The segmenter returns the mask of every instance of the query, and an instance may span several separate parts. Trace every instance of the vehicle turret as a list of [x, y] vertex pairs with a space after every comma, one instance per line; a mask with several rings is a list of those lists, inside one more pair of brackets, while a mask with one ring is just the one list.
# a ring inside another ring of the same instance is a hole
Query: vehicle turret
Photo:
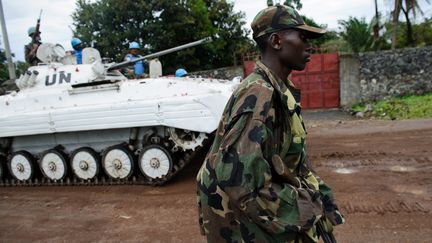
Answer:
[[[40, 46], [37, 53], [37, 57], [42, 60], [42, 64], [30, 68], [16, 80], [16, 84], [20, 90], [31, 89], [49, 88], [54, 85], [69, 86], [73, 86], [97, 85], [102, 83], [119, 81], [127, 79], [119, 70], [142, 60], [154, 60], [150, 65], [159, 63], [155, 59], [161, 56], [174, 52], [195, 46], [211, 42], [212, 38], [208, 37], [203, 39], [151, 54], [132, 60], [126, 61], [119, 63], [103, 63], [99, 52], [93, 48], [84, 48], [83, 53], [83, 64], [77, 65], [73, 55], [66, 53], [62, 46], [45, 43]], [[156, 77], [161, 76], [162, 72], [160, 67], [155, 70], [150, 67], [150, 77]]]

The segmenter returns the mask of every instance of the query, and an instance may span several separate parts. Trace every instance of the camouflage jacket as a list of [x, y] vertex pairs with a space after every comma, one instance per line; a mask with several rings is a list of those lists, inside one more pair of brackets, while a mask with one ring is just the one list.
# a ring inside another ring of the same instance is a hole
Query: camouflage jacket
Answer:
[[31, 52], [33, 45], [33, 43], [28, 43], [30, 44], [25, 45], [24, 49], [25, 57], [26, 62], [30, 64], [32, 66], [37, 66], [41, 61], [37, 58], [36, 53], [32, 54], [29, 53]]
[[[233, 94], [225, 109], [212, 146], [197, 176], [199, 217], [201, 232], [207, 236], [208, 242], [318, 242], [314, 224], [325, 214], [326, 218], [326, 228], [330, 231], [333, 225], [343, 223], [343, 218], [334, 203], [331, 189], [313, 173], [308, 164], [305, 143], [306, 133], [300, 113], [301, 108], [299, 104], [300, 94], [289, 81], [288, 85], [277, 77], [261, 62], [257, 62], [257, 67], [253, 73], [244, 80]], [[276, 172], [272, 162], [278, 159], [282, 160], [290, 176], [299, 182], [299, 184], [292, 183]]]

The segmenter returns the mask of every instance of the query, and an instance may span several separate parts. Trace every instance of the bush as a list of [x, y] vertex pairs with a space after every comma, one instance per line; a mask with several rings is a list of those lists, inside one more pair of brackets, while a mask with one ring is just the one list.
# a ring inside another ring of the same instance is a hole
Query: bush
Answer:
[[432, 118], [432, 93], [422, 95], [410, 95], [399, 97], [395, 97], [384, 100], [381, 100], [368, 105], [361, 103], [353, 105], [351, 108], [354, 112], [364, 112], [366, 116], [370, 117], [374, 117], [382, 119], [389, 119], [391, 120], [427, 118]]

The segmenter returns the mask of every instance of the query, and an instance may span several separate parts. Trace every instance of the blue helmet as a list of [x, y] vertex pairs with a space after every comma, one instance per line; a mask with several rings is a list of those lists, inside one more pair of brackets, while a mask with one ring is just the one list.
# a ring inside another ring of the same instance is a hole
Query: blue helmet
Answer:
[[71, 43], [72, 47], [74, 47], [82, 43], [82, 41], [80, 39], [76, 38], [72, 38]]
[[129, 43], [129, 49], [140, 49], [140, 45], [136, 42], [133, 42]]
[[188, 72], [184, 69], [177, 69], [175, 73], [175, 76], [178, 77], [182, 77], [186, 75], [187, 73]]
[[35, 27], [30, 27], [28, 30], [28, 35], [30, 36], [35, 33], [36, 29]]

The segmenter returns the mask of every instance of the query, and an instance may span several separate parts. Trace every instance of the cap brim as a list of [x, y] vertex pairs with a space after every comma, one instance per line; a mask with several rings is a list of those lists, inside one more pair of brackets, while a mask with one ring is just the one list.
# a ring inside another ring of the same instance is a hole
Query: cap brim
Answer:
[[307, 38], [309, 39], [313, 39], [321, 37], [326, 33], [326, 30], [320, 28], [314, 27], [307, 25], [299, 25], [294, 28], [304, 30], [304, 32]]

